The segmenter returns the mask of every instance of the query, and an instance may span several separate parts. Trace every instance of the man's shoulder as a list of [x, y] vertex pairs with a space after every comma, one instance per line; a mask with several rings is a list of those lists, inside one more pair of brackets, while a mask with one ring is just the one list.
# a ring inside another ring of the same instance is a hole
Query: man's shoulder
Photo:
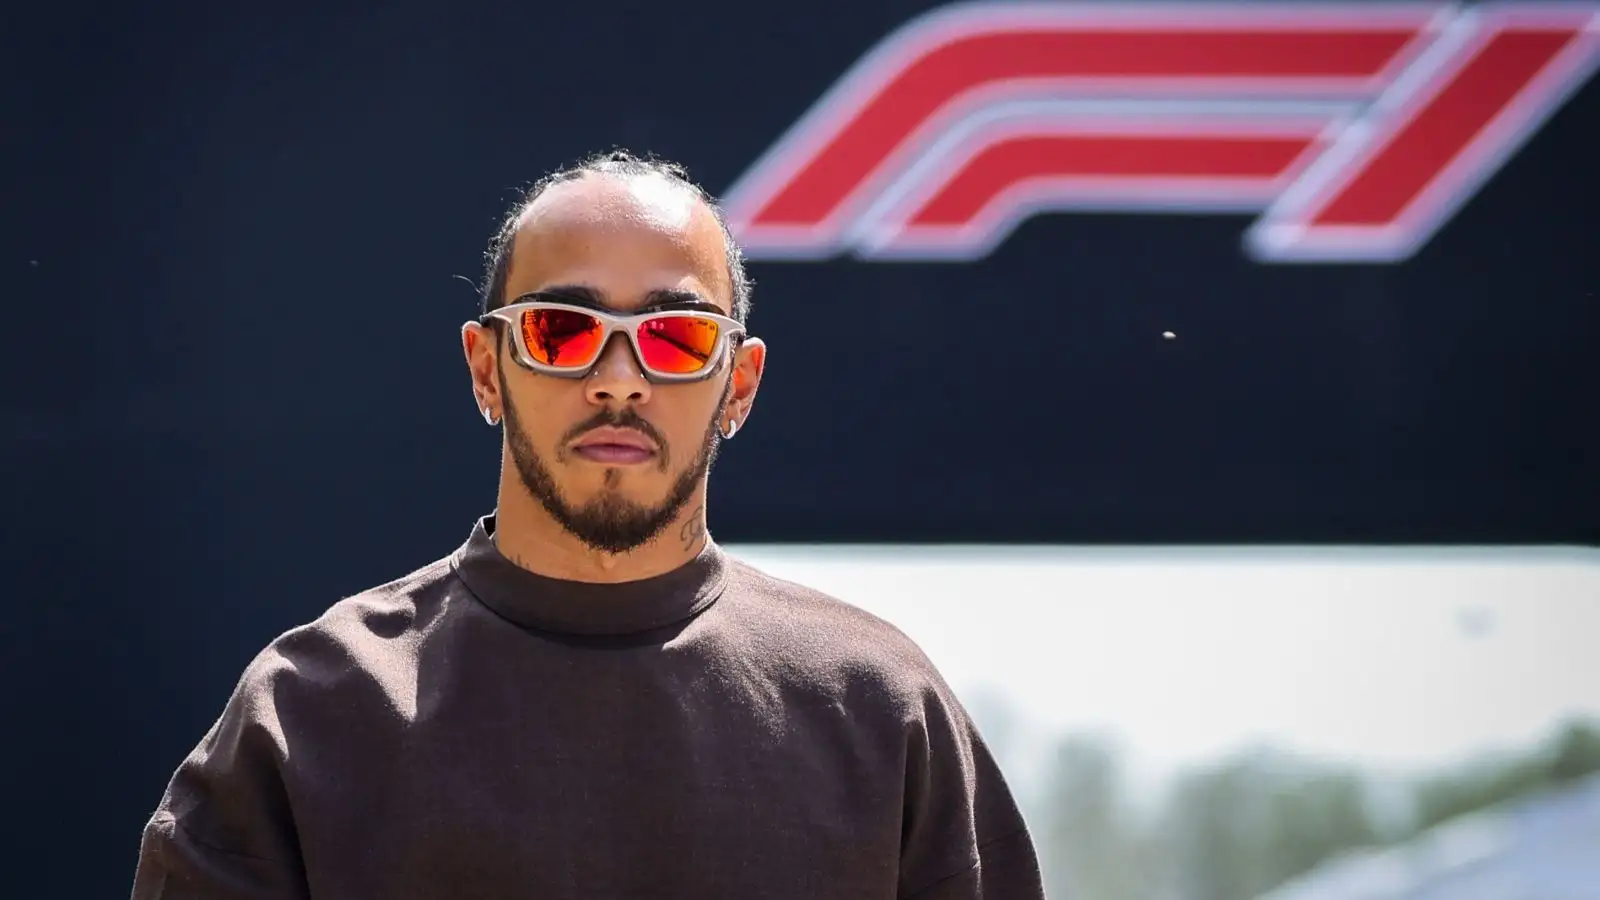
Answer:
[[736, 558], [731, 562], [737, 590], [741, 592], [740, 614], [752, 628], [753, 639], [759, 641], [763, 652], [789, 665], [798, 666], [816, 676], [850, 679], [869, 679], [909, 701], [930, 690], [942, 693], [947, 689], [939, 672], [920, 646], [897, 626], [862, 608], [810, 586], [779, 578]]
[[455, 576], [449, 556], [385, 583], [377, 585], [337, 601], [314, 620], [283, 632], [258, 653], [242, 674], [238, 688], [241, 701], [281, 703], [284, 699], [325, 694], [405, 671], [416, 650], [416, 634], [442, 612]]

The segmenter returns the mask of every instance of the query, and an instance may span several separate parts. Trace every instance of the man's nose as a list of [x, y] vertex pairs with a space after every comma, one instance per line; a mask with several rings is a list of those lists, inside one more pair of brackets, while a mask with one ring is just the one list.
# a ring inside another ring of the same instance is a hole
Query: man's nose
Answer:
[[584, 382], [587, 396], [591, 403], [601, 405], [614, 401], [649, 402], [652, 386], [641, 369], [628, 338], [621, 333], [613, 335]]

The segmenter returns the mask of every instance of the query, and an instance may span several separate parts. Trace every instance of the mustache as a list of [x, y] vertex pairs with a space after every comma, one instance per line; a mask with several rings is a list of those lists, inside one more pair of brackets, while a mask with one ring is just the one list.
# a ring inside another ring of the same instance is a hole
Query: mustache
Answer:
[[590, 431], [603, 427], [628, 428], [638, 430], [655, 442], [665, 457], [668, 447], [668, 443], [663, 435], [649, 422], [629, 407], [620, 411], [601, 409], [594, 415], [576, 425], [563, 435], [561, 442], [563, 446], [568, 445]]

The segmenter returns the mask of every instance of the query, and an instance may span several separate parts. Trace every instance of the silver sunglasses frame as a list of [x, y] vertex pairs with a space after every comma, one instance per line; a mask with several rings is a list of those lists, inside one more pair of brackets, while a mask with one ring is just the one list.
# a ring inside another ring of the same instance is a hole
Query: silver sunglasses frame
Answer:
[[[515, 302], [491, 311], [480, 318], [480, 324], [488, 325], [487, 319], [497, 319], [509, 325], [514, 359], [526, 369], [555, 377], [581, 379], [589, 376], [614, 335], [621, 331], [627, 338], [640, 370], [650, 382], [661, 384], [698, 382], [707, 379], [721, 369], [735, 338], [746, 336], [745, 326], [731, 317], [698, 310], [660, 310], [631, 314], [618, 314], [576, 304], [537, 300]], [[541, 363], [533, 358], [527, 346], [520, 324], [521, 313], [528, 310], [554, 310], [575, 312], [593, 317], [602, 324], [601, 352], [587, 367], [556, 367]], [[711, 320], [719, 326], [719, 335], [705, 366], [696, 372], [684, 374], [665, 373], [652, 369], [646, 362], [638, 341], [638, 325], [650, 319], [689, 317]]]

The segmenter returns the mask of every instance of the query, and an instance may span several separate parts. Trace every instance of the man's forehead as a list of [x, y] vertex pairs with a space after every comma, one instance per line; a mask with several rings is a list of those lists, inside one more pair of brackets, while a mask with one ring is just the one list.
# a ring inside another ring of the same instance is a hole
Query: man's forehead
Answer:
[[555, 271], [573, 265], [590, 272], [597, 266], [618, 270], [652, 266], [656, 269], [676, 269], [699, 276], [721, 301], [730, 301], [725, 238], [714, 214], [691, 188], [661, 175], [592, 173], [548, 186], [520, 215], [510, 264], [520, 288], [533, 289], [528, 279], [559, 278]]
[[656, 173], [634, 174], [586, 173], [580, 176], [551, 184], [524, 209], [520, 217], [519, 228], [637, 221], [668, 229], [685, 229], [690, 228], [698, 210], [710, 215], [693, 191], [683, 184]]

